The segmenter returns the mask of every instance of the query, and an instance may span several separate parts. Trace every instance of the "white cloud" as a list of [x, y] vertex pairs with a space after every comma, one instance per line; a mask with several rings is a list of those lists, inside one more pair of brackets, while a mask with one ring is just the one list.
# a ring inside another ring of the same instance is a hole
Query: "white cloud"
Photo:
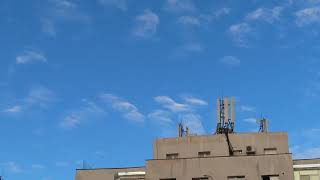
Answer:
[[5, 108], [4, 112], [11, 113], [17, 113], [21, 112], [22, 109], [21, 106], [17, 105], [14, 106], [6, 109]]
[[191, 12], [196, 10], [196, 8], [192, 2], [191, 0], [166, 0], [165, 8], [164, 9], [168, 11], [177, 13], [186, 12]]
[[247, 38], [248, 34], [252, 32], [253, 30], [249, 24], [245, 23], [238, 23], [240, 24], [235, 24], [229, 27], [229, 32], [233, 40], [237, 43], [242, 46], [246, 46], [247, 42]]
[[55, 24], [52, 20], [48, 19], [42, 19], [41, 24], [42, 22], [42, 32], [43, 32], [48, 35], [54, 37], [56, 36], [57, 32]]
[[184, 98], [183, 96], [183, 100], [187, 103], [191, 105], [197, 105], [204, 106], [209, 104], [204, 100], [197, 98], [189, 96], [185, 96]]
[[220, 59], [220, 63], [221, 62], [228, 65], [235, 66], [239, 66], [241, 62], [240, 59], [236, 58], [238, 57], [232, 56], [224, 56], [224, 57]]
[[123, 117], [129, 120], [136, 122], [143, 122], [145, 118], [145, 116], [141, 113], [139, 111], [137, 107], [131, 103], [119, 97], [109, 93], [105, 93], [101, 95], [100, 94], [100, 98], [109, 104], [112, 108], [118, 112], [122, 113]]
[[35, 51], [27, 50], [20, 54], [16, 57], [16, 64], [28, 64], [39, 63], [43, 63], [47, 62], [47, 59], [43, 53]]
[[257, 124], [257, 119], [255, 118], [247, 118], [242, 121], [249, 123]]
[[185, 25], [195, 26], [199, 26], [201, 25], [200, 21], [197, 17], [191, 16], [182, 16], [178, 18], [178, 23]]
[[278, 7], [280, 6], [270, 9], [262, 8], [258, 8], [258, 9], [248, 14], [246, 17], [247, 20], [260, 20], [265, 21], [269, 23], [272, 23], [280, 19], [280, 16], [283, 10], [283, 7]]
[[105, 110], [100, 107], [95, 103], [87, 100], [83, 100], [83, 104], [81, 108], [72, 111], [67, 114], [60, 123], [59, 126], [64, 129], [72, 129], [77, 127], [82, 123], [86, 121], [91, 120], [95, 118], [100, 118], [98, 117], [103, 116], [106, 114]]
[[199, 115], [195, 114], [184, 114], [180, 116], [180, 120], [182, 121], [185, 126], [189, 128], [191, 134], [204, 134], [205, 132], [204, 128], [201, 121], [201, 117]]
[[239, 112], [254, 112], [255, 111], [255, 107], [245, 105], [241, 105], [239, 110], [241, 111]]
[[31, 168], [32, 166], [32, 169], [36, 169], [35, 170], [37, 169], [40, 170], [41, 169], [45, 169], [45, 166], [40, 164], [32, 164]]
[[123, 11], [126, 11], [127, 9], [127, 4], [126, 0], [98, 0], [99, 3], [105, 6], [114, 6], [119, 9]]
[[159, 23], [159, 19], [158, 15], [153, 12], [152, 11], [147, 9], [148, 10], [145, 10], [143, 14], [139, 15], [135, 18], [135, 26], [133, 32], [134, 35], [139, 38], [149, 38], [155, 35], [157, 31], [157, 28]]
[[215, 17], [218, 18], [222, 16], [230, 14], [231, 10], [232, 9], [228, 8], [224, 7], [225, 8], [222, 8], [214, 12]]
[[173, 123], [173, 120], [171, 118], [171, 113], [167, 111], [161, 110], [155, 110], [149, 114], [148, 117], [149, 118], [155, 121], [161, 125], [167, 125]]
[[295, 14], [296, 16], [296, 24], [299, 26], [310, 25], [308, 24], [318, 23], [316, 24], [320, 23], [320, 7], [312, 7], [310, 8], [303, 9], [299, 11], [298, 10]]
[[7, 171], [13, 173], [18, 173], [16, 174], [24, 172], [18, 164], [12, 161], [10, 161], [5, 163], [0, 163], [0, 167], [1, 166]]
[[167, 96], [158, 96], [153, 99], [160, 104], [165, 108], [170, 110], [174, 112], [187, 111], [191, 110], [190, 109], [190, 107], [188, 105], [180, 103], [175, 102], [174, 100]]
[[46, 108], [48, 104], [53, 102], [57, 100], [56, 97], [55, 93], [51, 90], [43, 86], [39, 86], [32, 88], [29, 93], [27, 97], [25, 98], [25, 102], [29, 105], [36, 105]]

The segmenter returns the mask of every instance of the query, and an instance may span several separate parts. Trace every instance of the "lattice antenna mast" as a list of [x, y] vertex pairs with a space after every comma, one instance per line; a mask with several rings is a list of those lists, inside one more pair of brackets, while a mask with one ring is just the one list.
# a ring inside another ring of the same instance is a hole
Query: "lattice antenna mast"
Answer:
[[216, 134], [222, 134], [227, 132], [228, 133], [233, 133], [234, 131], [234, 121], [235, 117], [234, 110], [234, 98], [231, 98], [229, 99], [225, 97], [226, 98], [218, 98], [217, 101], [217, 123]]

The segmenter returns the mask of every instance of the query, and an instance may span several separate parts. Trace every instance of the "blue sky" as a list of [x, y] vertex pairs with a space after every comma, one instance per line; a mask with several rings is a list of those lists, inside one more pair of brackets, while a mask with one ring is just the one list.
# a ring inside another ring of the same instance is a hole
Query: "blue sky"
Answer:
[[320, 133], [319, 111], [320, 95], [320, 65], [319, 54], [320, 0], [288, 0], [278, 1], [244, 0], [213, 1], [205, 0], [161, 0], [157, 1], [143, 0], [138, 2], [131, 0], [35, 0], [24, 1], [0, 0], [0, 120], [1, 134], [0, 169], [7, 179], [14, 180], [25, 178], [37, 180], [72, 179], [76, 170], [84, 159], [90, 167], [119, 167], [144, 165], [144, 160], [152, 157], [152, 142], [154, 138], [175, 136], [176, 123], [181, 121], [190, 128], [192, 133], [203, 134], [212, 134], [215, 127], [215, 101], [218, 96], [234, 96], [236, 100], [236, 132], [257, 131], [258, 127], [254, 118], [265, 117], [269, 119], [271, 131], [288, 131], [290, 148], [296, 158], [320, 157], [319, 138], [315, 137]]

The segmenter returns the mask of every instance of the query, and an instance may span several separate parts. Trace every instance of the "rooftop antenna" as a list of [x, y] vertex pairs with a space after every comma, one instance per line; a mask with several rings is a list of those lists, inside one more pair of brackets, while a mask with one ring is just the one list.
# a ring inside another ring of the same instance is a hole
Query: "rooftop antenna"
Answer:
[[230, 133], [234, 133], [234, 122], [235, 118], [234, 107], [234, 99], [232, 96], [229, 100], [227, 97], [222, 97], [224, 98], [218, 98], [217, 101], [217, 121], [216, 134], [222, 134], [226, 132]]
[[182, 122], [181, 122], [179, 123], [178, 124], [178, 137], [189, 136], [189, 129], [187, 126], [185, 130], [184, 127], [184, 126]]
[[264, 133], [268, 132], [268, 120], [265, 118], [260, 118], [262, 119], [258, 119], [257, 122], [259, 125], [259, 131], [260, 133]]
[[228, 145], [229, 155], [232, 156], [234, 155], [234, 152], [229, 136], [230, 133], [234, 133], [234, 122], [235, 118], [234, 111], [234, 98], [231, 97], [230, 100], [226, 97], [222, 97], [224, 98], [218, 98], [217, 101], [217, 121], [216, 134], [224, 134], [226, 137], [227, 143]]

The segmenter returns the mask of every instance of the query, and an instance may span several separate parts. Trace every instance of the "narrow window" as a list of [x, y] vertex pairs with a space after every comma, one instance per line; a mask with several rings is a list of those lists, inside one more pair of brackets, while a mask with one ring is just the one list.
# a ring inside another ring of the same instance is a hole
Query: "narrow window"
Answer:
[[166, 154], [166, 159], [176, 159], [180, 156], [179, 155], [178, 153], [172, 153], [170, 154]]
[[234, 153], [234, 155], [242, 155], [242, 150], [238, 149], [233, 151]]
[[162, 180], [176, 180], [176, 178], [165, 178], [163, 179], [159, 179]]
[[206, 177], [200, 177], [196, 178], [192, 178], [192, 180], [208, 180], [210, 178]]
[[210, 156], [211, 152], [209, 151], [204, 151], [202, 152], [198, 152], [198, 157], [206, 157]]
[[270, 155], [275, 154], [277, 154], [277, 148], [264, 148], [264, 154]]
[[279, 180], [279, 176], [277, 175], [264, 175], [266, 176], [262, 176], [262, 180]]
[[228, 180], [245, 180], [245, 176], [228, 176]]

